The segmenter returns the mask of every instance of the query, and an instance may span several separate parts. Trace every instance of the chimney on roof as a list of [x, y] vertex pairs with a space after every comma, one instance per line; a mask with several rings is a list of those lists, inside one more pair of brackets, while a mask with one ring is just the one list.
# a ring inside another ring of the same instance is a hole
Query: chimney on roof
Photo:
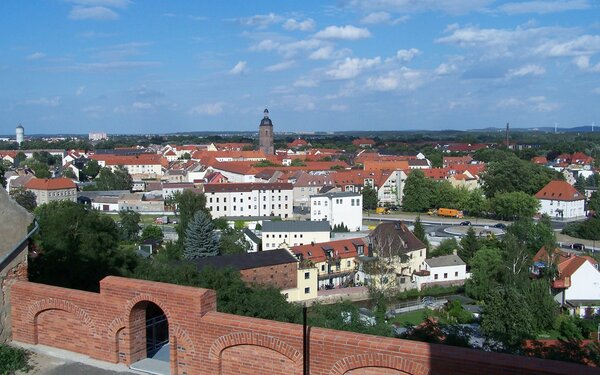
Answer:
[[311, 246], [315, 246], [315, 242], [313, 241], [311, 241]]

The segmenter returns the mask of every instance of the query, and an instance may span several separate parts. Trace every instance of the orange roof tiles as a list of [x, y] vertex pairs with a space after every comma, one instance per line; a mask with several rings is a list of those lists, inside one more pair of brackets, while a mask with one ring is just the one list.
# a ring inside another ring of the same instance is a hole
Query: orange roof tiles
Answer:
[[302, 255], [303, 259], [307, 259], [316, 263], [326, 261], [327, 259], [326, 250], [331, 252], [332, 257], [337, 257], [341, 259], [348, 258], [353, 258], [358, 256], [357, 246], [363, 246], [366, 255], [368, 249], [365, 240], [360, 238], [334, 241], [319, 243], [296, 246], [291, 247], [291, 252], [296, 255]]
[[538, 199], [552, 200], [567, 201], [572, 201], [583, 200], [584, 198], [583, 194], [579, 193], [575, 188], [568, 183], [564, 181], [558, 180], [551, 181], [538, 192], [535, 196]]
[[41, 179], [35, 178], [28, 181], [25, 185], [25, 189], [40, 190], [53, 190], [72, 189], [77, 188], [75, 184], [71, 179], [65, 178], [45, 179]]

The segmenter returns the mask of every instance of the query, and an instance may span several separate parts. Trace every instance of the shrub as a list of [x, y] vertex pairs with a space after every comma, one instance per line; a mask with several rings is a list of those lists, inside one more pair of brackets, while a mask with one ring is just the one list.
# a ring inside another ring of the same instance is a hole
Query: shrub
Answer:
[[0, 375], [7, 375], [12, 374], [19, 370], [27, 371], [29, 369], [28, 360], [28, 356], [25, 350], [19, 348], [15, 348], [7, 345], [0, 345]]

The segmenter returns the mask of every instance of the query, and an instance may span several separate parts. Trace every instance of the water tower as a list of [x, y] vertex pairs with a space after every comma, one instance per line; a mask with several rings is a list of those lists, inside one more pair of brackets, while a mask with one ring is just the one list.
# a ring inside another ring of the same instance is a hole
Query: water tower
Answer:
[[16, 127], [16, 141], [20, 147], [24, 140], [24, 127], [21, 125], [20, 125]]

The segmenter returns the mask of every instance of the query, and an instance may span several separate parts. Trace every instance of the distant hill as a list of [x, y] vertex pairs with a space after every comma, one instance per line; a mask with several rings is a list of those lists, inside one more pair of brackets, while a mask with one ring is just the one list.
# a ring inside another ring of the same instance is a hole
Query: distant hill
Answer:
[[[510, 132], [538, 132], [555, 133], [555, 127], [531, 127], [529, 128], [510, 128]], [[557, 127], [556, 131], [561, 133], [592, 132], [592, 126], [579, 126], [577, 127], [568, 128], [562, 127]], [[489, 128], [477, 129], [472, 129], [468, 131], [481, 132], [504, 132], [506, 127], [487, 127]], [[600, 132], [600, 126], [595, 126], [593, 130], [595, 132]]]

